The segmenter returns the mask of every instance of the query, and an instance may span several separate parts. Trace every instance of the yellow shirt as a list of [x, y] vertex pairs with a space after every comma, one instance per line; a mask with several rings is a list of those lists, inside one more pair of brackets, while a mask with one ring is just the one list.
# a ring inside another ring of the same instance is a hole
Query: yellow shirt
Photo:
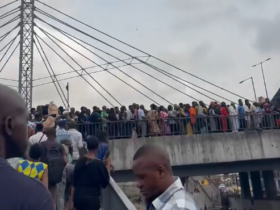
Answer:
[[19, 158], [11, 158], [13, 159], [9, 159], [8, 161], [14, 169], [28, 177], [40, 180], [42, 180], [43, 175], [45, 170], [47, 167], [48, 166], [44, 163], [40, 162], [34, 162], [27, 160], [26, 160]]

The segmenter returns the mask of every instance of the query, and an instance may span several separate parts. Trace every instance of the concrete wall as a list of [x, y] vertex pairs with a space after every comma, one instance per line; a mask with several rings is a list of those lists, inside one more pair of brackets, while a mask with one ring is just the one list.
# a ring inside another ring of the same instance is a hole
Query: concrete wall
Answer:
[[132, 159], [134, 154], [138, 148], [147, 143], [155, 144], [165, 149], [169, 156], [173, 166], [194, 165], [221, 163], [226, 163], [238, 161], [248, 161], [266, 159], [280, 158], [280, 130], [268, 130], [270, 131], [250, 132], [225, 133], [196, 135], [190, 136], [169, 136], [119, 140], [114, 140], [110, 141], [110, 145], [111, 155], [115, 171], [122, 170], [131, 170], [132, 166]]
[[280, 208], [280, 201], [276, 201], [258, 200], [254, 200], [252, 203], [252, 201], [247, 199], [229, 198], [230, 209], [235, 210], [279, 210]]

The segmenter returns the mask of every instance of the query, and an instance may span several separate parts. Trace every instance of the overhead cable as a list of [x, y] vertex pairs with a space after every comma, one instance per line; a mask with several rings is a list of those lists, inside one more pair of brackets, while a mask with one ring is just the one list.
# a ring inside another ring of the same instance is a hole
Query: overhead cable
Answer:
[[[162, 99], [170, 104], [172, 104], [171, 102], [160, 95], [151, 89], [140, 82], [131, 76], [120, 69], [114, 65], [113, 64], [109, 64], [124, 74], [128, 77], [130, 78], [137, 83], [144, 87], [148, 90], [156, 95]], [[108, 71], [106, 72], [108, 72], [114, 76], [135, 90], [140, 93], [140, 91], [135, 88], [120, 78]], [[96, 56], [100, 58], [106, 62], [108, 62], [108, 61], [96, 54]], [[39, 18], [42, 22], [44, 22], [43, 20]], [[158, 104], [158, 103], [153, 100], [152, 101], [154, 102]], [[37, 15], [36, 18], [38, 19]], [[149, 97], [148, 97], [149, 99], [151, 98]], [[143, 95], [142, 92], [141, 94]]]
[[17, 16], [11, 19], [5, 23], [0, 26], [0, 28], [6, 27], [5, 26], [10, 24], [11, 23], [19, 19], [20, 19], [20, 15], [17, 15]]
[[[84, 41], [62, 30], [61, 30], [54, 26], [48, 23], [47, 24], [55, 29], [64, 35], [68, 38], [84, 48], [93, 54], [106, 62], [106, 60], [102, 57], [84, 46], [75, 40], [76, 39], [79, 41], [86, 43]], [[139, 71], [147, 75], [160, 82], [177, 91], [195, 100], [199, 101], [199, 100], [184, 92], [176, 88], [161, 80], [142, 70], [132, 65], [130, 65], [130, 66]], [[120, 71], [138, 83], [149, 90], [154, 93], [161, 98], [171, 104], [172, 104], [171, 102], [159, 95], [138, 81], [126, 73], [121, 70], [117, 68]], [[96, 47], [89, 44], [89, 45], [102, 52], [116, 59], [120, 60], [121, 59], [108, 53]], [[129, 65], [129, 63], [122, 61], [123, 62]], [[41, 20], [41, 21], [47, 23], [41, 19], [38, 20]], [[210, 97], [206, 95], [202, 93], [204, 95], [207, 97]], [[216, 101], [216, 100], [211, 98], [211, 99]], [[74, 39], [72, 38], [70, 37], [74, 37]], [[36, 18], [38, 19], [38, 17]], [[114, 66], [113, 64], [112, 66]], [[61, 32], [62, 31], [64, 32]]]
[[18, 82], [18, 80], [6, 78], [0, 78], [0, 80], [12, 81], [17, 82]]
[[[46, 62], [46, 61], [43, 56], [40, 50], [38, 44], [37, 46], [37, 41], [38, 43], [39, 44], [42, 51], [43, 51], [42, 47], [39, 41], [35, 35], [36, 42], [34, 39], [33, 43], [34, 43], [41, 58], [50, 76], [51, 74], [50, 70], [49, 68]], [[64, 96], [65, 102], [66, 100], [68, 105], [68, 103], [67, 98], [65, 96], [63, 90], [62, 90], [60, 85], [59, 83], [57, 84], [55, 83], [55, 79], [52, 77], [51, 77], [53, 81], [53, 83], [57, 91], [64, 106], [65, 108], [66, 106], [66, 105], [58, 88], [57, 85], [59, 85], [61, 91]], [[46, 57], [45, 53], [43, 52], [45, 57]]]
[[[70, 64], [55, 50], [47, 43], [38, 35], [34, 32], [35, 36], [37, 36], [37, 38], [38, 38], [46, 45], [58, 56], [71, 68], [74, 70], [76, 69]], [[89, 82], [85, 79], [83, 75], [78, 72], [76, 73], [79, 74], [84, 80], [86, 82], [102, 97], [113, 107], [115, 106], [97, 89]]]
[[19, 45], [20, 43], [19, 41], [18, 43], [8, 58], [0, 70], [0, 74], [1, 73], [3, 69], [4, 69], [6, 65], [9, 61], [12, 56]]
[[6, 33], [1, 36], [0, 37], [0, 43], [13, 31], [18, 27], [18, 25], [16, 26], [12, 29]]
[[[106, 63], [92, 66], [84, 68], [85, 69], [91, 69], [96, 68], [101, 66], [105, 66], [111, 63], [117, 63], [122, 61], [114, 61], [112, 62]], [[59, 76], [67, 74], [76, 73], [75, 71], [69, 71], [67, 72], [56, 74], [56, 76]], [[36, 78], [38, 79], [33, 79], [33, 81], [36, 81], [44, 79], [50, 78], [50, 76], [44, 76], [46, 77]], [[99, 71], [89, 72], [89, 74], [99, 73], [100, 72], [104, 72], [105, 70], [97, 70]], [[63, 79], [63, 80], [68, 79], [74, 78], [76, 77], [80, 77], [78, 76], [73, 76], [75, 77], [71, 77]], [[122, 67], [129, 66], [125, 64], [125, 65], [118, 66], [119, 68]], [[125, 58], [127, 59], [122, 59], [125, 60], [130, 60], [134, 58]], [[82, 71], [84, 69], [75, 69], [78, 71]], [[116, 68], [108, 68], [107, 70], [114, 69]], [[133, 63], [134, 65], [139, 64], [141, 63]], [[143, 57], [148, 57], [146, 56], [145, 56]]]
[[[126, 75], [144, 87], [145, 87], [152, 92], [157, 95], [161, 98], [169, 103], [172, 103], [161, 96], [156, 93], [152, 90], [141, 83], [126, 73], [121, 70], [117, 67], [111, 63], [109, 64]], [[74, 49], [70, 46], [58, 39], [52, 35], [48, 33], [48, 34], [42, 29], [41, 29], [45, 34], [45, 35], [49, 36], [49, 35], [51, 36], [68, 47], [74, 51], [87, 59], [95, 64], [97, 63], [87, 57], [80, 53], [76, 50]], [[126, 82], [122, 79], [117, 76], [109, 71], [105, 71], [107, 72], [113, 76], [126, 84], [130, 87], [131, 87], [135, 90], [138, 90]], [[99, 58], [100, 58], [106, 62], [109, 63], [109, 62], [99, 56]], [[104, 67], [103, 69], [105, 70]], [[139, 90], [138, 92], [140, 92]], [[108, 66], [107, 67], [108, 69]]]
[[[35, 24], [35, 26], [41, 30], [41, 32], [42, 32], [50, 39], [63, 51], [64, 51], [65, 54], [69, 56], [68, 57], [72, 59], [80, 68], [84, 68], [71, 56], [62, 48], [55, 42], [54, 41], [49, 35], [51, 34], [47, 33], [45, 33], [47, 32]], [[109, 95], [120, 105], [122, 105], [106, 88], [91, 75], [89, 74], [88, 73], [85, 69], [83, 69], [89, 77], [95, 81], [105, 92]], [[70, 47], [64, 42], [60, 42], [67, 46]], [[72, 48], [76, 53], [77, 51]], [[55, 36], [50, 35], [53, 37]]]
[[16, 13], [20, 11], [19, 7], [17, 8], [16, 8], [10, 11], [5, 13], [0, 16], [0, 20], [5, 18]]
[[18, 2], [18, 0], [16, 0], [14, 1], [2, 6], [0, 6], [0, 9], [4, 8], [16, 2]]
[[[229, 93], [236, 96], [241, 98], [246, 99], [246, 98], [224, 88], [206, 80], [193, 74], [175, 66], [161, 59], [154, 56], [131, 45], [112, 36], [93, 27], [83, 22], [64, 13], [44, 3], [39, 0], [37, 0], [37, 1], [45, 6], [50, 8], [65, 16], [69, 17], [69, 18], [86, 26], [108, 37], [125, 45], [131, 48], [149, 56], [173, 68], [189, 75], [209, 84], [213, 86]], [[113, 48], [127, 55], [129, 55], [128, 54], [118, 49], [111, 46]], [[54, 17], [55, 16], [50, 15], [50, 16]], [[106, 44], [104, 41], [103, 44]], [[64, 21], [59, 20], [62, 22]], [[65, 23], [68, 25], [70, 24]], [[109, 46], [108, 43], [107, 46]]]
[[[91, 74], [89, 75], [102, 72], [111, 70], [115, 70], [115, 68], [113, 67], [109, 68], [106, 69], [108, 70], [101, 70], [88, 73]], [[62, 81], [71, 79], [81, 77], [78, 75], [74, 76], [61, 79], [58, 79], [58, 81]], [[37, 80], [32, 80], [34, 81], [38, 81], [38, 80], [50, 78], [52, 76], [54, 75], [52, 75], [50, 76], [48, 76], [36, 79]], [[35, 86], [39, 86], [46, 85], [51, 83], [53, 82], [48, 82], [44, 83], [37, 85]], [[119, 68], [124, 67], [129, 65], [122, 65], [117, 67]], [[62, 74], [55, 74], [56, 76], [60, 76]], [[67, 74], [72, 73], [74, 72], [68, 72]], [[66, 73], [66, 72], [64, 73], [65, 75]], [[81, 70], [76, 70], [79, 71]]]

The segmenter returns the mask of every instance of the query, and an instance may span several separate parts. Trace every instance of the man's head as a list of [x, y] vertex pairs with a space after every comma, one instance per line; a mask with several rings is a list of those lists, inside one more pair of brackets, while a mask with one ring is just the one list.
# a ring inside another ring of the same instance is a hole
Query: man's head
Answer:
[[107, 107], [105, 106], [103, 106], [102, 109], [105, 113], [107, 109]]
[[245, 103], [246, 105], [250, 105], [249, 99], [248, 101], [246, 98]]
[[74, 121], [70, 121], [68, 124], [68, 128], [71, 129], [76, 129], [77, 127], [76, 123]]
[[44, 132], [48, 139], [51, 140], [55, 140], [56, 136], [56, 129], [54, 128], [46, 128]]
[[243, 102], [240, 98], [238, 101], [238, 104], [241, 106], [243, 106]]
[[93, 136], [89, 136], [87, 139], [87, 149], [90, 151], [94, 151], [98, 150], [99, 145], [99, 141], [98, 141], [97, 137]]
[[42, 153], [41, 152], [41, 148], [40, 144], [36, 143], [38, 144], [34, 144], [30, 147], [29, 154], [29, 158], [30, 158], [35, 161], [39, 161], [41, 157]]
[[57, 124], [58, 125], [60, 129], [67, 129], [67, 121], [63, 119], [62, 119], [58, 121]]
[[27, 123], [26, 119], [27, 113], [26, 106], [21, 96], [14, 90], [3, 85], [0, 85], [0, 104], [1, 108], [0, 113], [0, 118], [1, 122], [0, 129], [0, 156], [6, 158], [19, 157], [23, 157], [26, 151], [28, 145], [27, 132]]
[[133, 171], [137, 179], [137, 186], [140, 190], [140, 191], [145, 197], [147, 201], [151, 201], [157, 197], [165, 191], [170, 185], [173, 179], [172, 171], [169, 158], [164, 150], [154, 145], [147, 144], [138, 149], [133, 158]]
[[36, 132], [43, 132], [43, 124], [40, 123], [36, 125]]

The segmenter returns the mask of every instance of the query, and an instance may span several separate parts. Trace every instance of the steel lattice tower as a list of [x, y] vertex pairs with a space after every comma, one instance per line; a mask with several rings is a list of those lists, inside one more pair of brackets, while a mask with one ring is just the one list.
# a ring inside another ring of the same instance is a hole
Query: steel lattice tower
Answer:
[[26, 103], [27, 108], [30, 109], [32, 106], [32, 99], [33, 77], [33, 45], [34, 23], [34, 0], [21, 0], [21, 4], [20, 37], [20, 46], [19, 69], [19, 82], [18, 89], [19, 87], [19, 92], [23, 97]]

